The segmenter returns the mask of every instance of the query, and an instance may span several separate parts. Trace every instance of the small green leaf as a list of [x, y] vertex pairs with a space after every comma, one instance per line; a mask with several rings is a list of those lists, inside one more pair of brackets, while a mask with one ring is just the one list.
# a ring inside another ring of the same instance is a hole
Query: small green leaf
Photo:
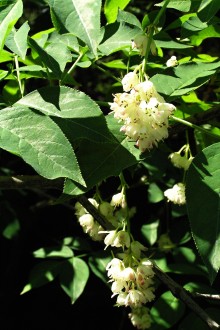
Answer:
[[[190, 9], [192, 0], [170, 0], [167, 6], [167, 8], [171, 8], [184, 12], [188, 12]], [[164, 5], [165, 1], [161, 1], [163, 2], [156, 4], [156, 6], [160, 6], [160, 7]]]
[[101, 0], [85, 0], [81, 1], [75, 0], [65, 0], [65, 5], [61, 6], [60, 4], [60, 0], [47, 0], [51, 10], [51, 15], [53, 23], [59, 32], [64, 33], [69, 32], [73, 34], [77, 37], [81, 39], [88, 46], [95, 56], [97, 56], [97, 47], [99, 43], [101, 37], [100, 30], [100, 22]]
[[6, 5], [2, 4], [1, 5], [2, 9], [1, 7], [0, 14], [0, 51], [2, 50], [3, 46], [4, 46], [5, 40], [18, 20], [21, 16], [23, 11], [23, 4], [22, 0], [11, 0], [9, 5], [6, 1]]
[[5, 43], [8, 48], [17, 55], [21, 57], [24, 61], [25, 60], [27, 49], [27, 39], [30, 28], [27, 22], [26, 22], [16, 31], [15, 29], [11, 31], [11, 32], [7, 38]]
[[153, 203], [157, 203], [164, 199], [164, 194], [163, 192], [158, 185], [154, 182], [152, 183], [150, 183], [148, 190], [148, 196], [149, 202]]
[[219, 166], [220, 162], [220, 143], [216, 143], [206, 148], [195, 157], [188, 171], [186, 182], [186, 189], [187, 209], [193, 237], [199, 252], [208, 270], [210, 282], [213, 283], [214, 280], [220, 267], [220, 257], [219, 259], [220, 251], [220, 170]]
[[135, 36], [143, 32], [142, 31], [141, 29], [136, 27], [132, 28], [130, 26], [120, 23], [120, 25], [117, 21], [117, 23], [110, 24], [105, 27], [105, 30], [104, 39], [100, 45], [99, 44], [99, 49], [104, 55], [108, 55], [112, 53], [116, 52], [125, 48], [131, 47], [131, 43]]
[[59, 276], [60, 284], [62, 288], [71, 299], [72, 305], [78, 299], [83, 292], [84, 290], [89, 277], [89, 269], [86, 263], [81, 259], [77, 257], [73, 257], [65, 261], [62, 265], [62, 270]]
[[150, 313], [153, 322], [151, 328], [152, 330], [156, 330], [169, 329], [181, 319], [184, 314], [185, 310], [185, 306], [183, 302], [172, 295], [170, 291], [168, 291], [161, 295], [159, 299], [154, 303], [152, 308], [151, 309]]
[[149, 245], [151, 245], [151, 246], [155, 243], [156, 243], [158, 235], [158, 231], [159, 223], [160, 223], [159, 219], [156, 220], [148, 224], [143, 225], [141, 228], [141, 232], [144, 237]]
[[41, 248], [33, 252], [34, 257], [37, 258], [68, 258], [73, 257], [73, 251], [67, 246], [56, 246], [52, 247], [49, 247]]
[[105, 0], [104, 8], [104, 12], [108, 23], [113, 23], [116, 21], [118, 13], [119, 8], [122, 10], [126, 7], [131, 0]]

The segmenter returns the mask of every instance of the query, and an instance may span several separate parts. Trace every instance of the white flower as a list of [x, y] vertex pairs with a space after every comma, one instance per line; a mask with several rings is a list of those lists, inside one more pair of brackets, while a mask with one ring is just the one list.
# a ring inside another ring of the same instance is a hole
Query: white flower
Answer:
[[134, 72], [128, 72], [130, 73], [126, 74], [122, 80], [123, 89], [126, 93], [127, 92], [129, 91], [139, 83], [139, 79], [137, 74]]
[[168, 189], [164, 192], [165, 197], [167, 197], [168, 201], [170, 201], [176, 204], [182, 205], [186, 203], [185, 190], [185, 185], [182, 183], [176, 183], [172, 188]]
[[88, 214], [85, 214], [79, 217], [79, 220], [78, 220], [80, 224], [84, 229], [85, 227], [85, 232], [88, 232], [94, 225], [94, 219], [92, 215], [87, 213]]
[[173, 165], [178, 168], [183, 168], [185, 171], [188, 170], [189, 167], [193, 159], [193, 157], [188, 158], [185, 153], [182, 157], [181, 154], [178, 152], [174, 152], [169, 155], [169, 157]]
[[171, 58], [166, 62], [166, 66], [169, 67], [173, 67], [178, 65], [178, 62], [176, 56], [171, 56]]
[[135, 281], [136, 275], [136, 274], [133, 268], [129, 267], [126, 267], [121, 273], [121, 279], [124, 281]]
[[107, 264], [106, 268], [108, 276], [109, 277], [115, 280], [120, 279], [120, 274], [125, 267], [123, 261], [117, 258], [114, 258]]
[[130, 289], [125, 300], [125, 306], [129, 306], [136, 307], [141, 306], [141, 305], [146, 303], [147, 301], [147, 300], [143, 292], [139, 290], [135, 289]]
[[118, 193], [112, 196], [111, 203], [110, 201], [111, 206], [119, 206], [124, 207], [126, 206], [125, 195], [123, 192], [119, 192], [121, 193]]
[[113, 242], [114, 243], [117, 233], [117, 231], [115, 230], [111, 230], [113, 231], [109, 231], [104, 240], [104, 244], [106, 245], [105, 250], [108, 246], [112, 246]]

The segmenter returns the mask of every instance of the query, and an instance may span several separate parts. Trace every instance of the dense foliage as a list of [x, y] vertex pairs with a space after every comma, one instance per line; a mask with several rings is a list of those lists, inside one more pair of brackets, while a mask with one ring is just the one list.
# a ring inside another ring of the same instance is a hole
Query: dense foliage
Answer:
[[[0, 203], [2, 255], [1, 262], [1, 294], [4, 304], [2, 324], [4, 329], [40, 329], [43, 318], [47, 317], [45, 329], [69, 328], [71, 318], [76, 328], [83, 329], [95, 324], [96, 329], [134, 329], [133, 325], [141, 329], [199, 329], [218, 328], [219, 311], [220, 223], [220, 188], [219, 39], [220, 35], [219, 0], [166, 0], [161, 2], [134, 0], [58, 0], [6, 0], [0, 2], [0, 179]], [[194, 296], [192, 306], [186, 299]], [[28, 315], [23, 321], [23, 307]], [[209, 300], [200, 293], [212, 295]], [[18, 323], [10, 317], [16, 315]], [[116, 271], [115, 260], [120, 264]]]

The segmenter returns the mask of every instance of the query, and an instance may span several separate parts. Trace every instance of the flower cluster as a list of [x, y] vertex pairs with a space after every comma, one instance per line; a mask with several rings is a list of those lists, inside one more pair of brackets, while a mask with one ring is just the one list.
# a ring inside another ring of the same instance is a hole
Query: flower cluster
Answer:
[[176, 183], [172, 188], [168, 189], [164, 192], [165, 197], [167, 197], [168, 201], [170, 201], [174, 203], [174, 204], [183, 205], [186, 203], [185, 190], [185, 185], [182, 183]]
[[119, 306], [129, 306], [131, 309], [129, 316], [133, 325], [140, 329], [148, 329], [151, 323], [148, 311], [144, 306], [146, 303], [151, 301], [155, 298], [154, 293], [153, 279], [154, 275], [153, 266], [150, 260], [145, 258], [141, 258], [141, 252], [147, 250], [142, 244], [137, 241], [133, 241], [130, 246], [130, 248], [120, 255], [121, 258], [113, 258], [106, 267], [108, 275], [112, 284], [111, 287], [113, 293], [112, 297], [117, 296], [116, 305]]
[[155, 145], [157, 146], [158, 142], [168, 137], [168, 121], [169, 117], [175, 109], [174, 105], [165, 102], [164, 98], [158, 94], [152, 82], [145, 76], [145, 81], [140, 82], [136, 72], [130, 72], [123, 77], [122, 82], [124, 93], [115, 94], [113, 103], [110, 103], [110, 107], [114, 113], [114, 117], [120, 121], [118, 122], [123, 122], [121, 129], [127, 137], [135, 141], [142, 153], [147, 149], [151, 149]]

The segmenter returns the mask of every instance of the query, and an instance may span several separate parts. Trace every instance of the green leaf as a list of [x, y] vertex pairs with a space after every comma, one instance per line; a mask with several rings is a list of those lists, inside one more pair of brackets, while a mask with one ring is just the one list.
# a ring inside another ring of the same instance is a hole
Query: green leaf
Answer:
[[216, 24], [215, 25], [211, 25], [201, 31], [198, 32], [193, 34], [193, 35], [189, 37], [192, 45], [197, 46], [199, 46], [203, 41], [204, 40], [210, 38], [220, 38], [220, 26]]
[[219, 4], [219, 0], [202, 0], [200, 4], [200, 6], [198, 10], [198, 15], [200, 19], [204, 22], [208, 22], [219, 10], [220, 9]]
[[156, 220], [148, 224], [143, 225], [141, 228], [141, 232], [143, 236], [146, 240], [149, 245], [151, 246], [155, 243], [156, 243], [158, 235], [159, 220], [159, 219]]
[[208, 270], [210, 282], [213, 283], [220, 266], [220, 257], [219, 259], [220, 251], [220, 170], [219, 166], [220, 162], [220, 143], [216, 143], [206, 148], [195, 157], [188, 171], [186, 182], [186, 189], [187, 207], [189, 219], [191, 226], [192, 234], [199, 252]]
[[0, 4], [0, 31], [0, 51], [1, 51], [4, 45], [6, 39], [8, 35], [11, 31], [13, 27], [21, 16], [23, 11], [23, 5], [22, 0], [11, 0], [10, 3], [5, 3]]
[[5, 43], [8, 48], [17, 55], [21, 57], [24, 61], [25, 60], [27, 49], [27, 39], [30, 28], [27, 22], [26, 22], [16, 31], [14, 28], [8, 36]]
[[137, 28], [142, 29], [142, 27], [141, 23], [135, 15], [131, 13], [121, 10], [119, 10], [117, 18], [117, 21], [123, 23], [127, 23], [134, 26], [139, 27]]
[[105, 0], [104, 8], [104, 12], [108, 23], [113, 23], [116, 21], [118, 13], [119, 8], [122, 10], [126, 7], [131, 0]]
[[120, 23], [115, 23], [106, 26], [105, 29], [104, 39], [100, 45], [99, 44], [99, 49], [104, 55], [108, 55], [112, 53], [116, 52], [125, 48], [131, 47], [131, 43], [135, 36], [143, 32], [142, 31], [142, 30], [136, 27], [132, 28], [130, 26]]
[[100, 30], [100, 22], [101, 0], [85, 0], [81, 1], [75, 0], [65, 0], [65, 5], [61, 6], [59, 0], [47, 0], [51, 10], [51, 14], [53, 23], [59, 32], [64, 33], [68, 32], [72, 33], [77, 37], [81, 39], [88, 46], [95, 56], [97, 56], [97, 47], [99, 43], [101, 37]]
[[73, 251], [67, 246], [56, 246], [52, 247], [49, 247], [41, 248], [33, 252], [34, 257], [37, 258], [68, 258], [73, 257]]
[[[56, 58], [57, 54], [56, 53], [52, 56], [45, 50], [40, 46], [38, 44], [34, 39], [30, 38], [28, 38], [28, 42], [32, 50], [33, 49], [35, 50], [38, 55], [41, 62], [49, 69], [50, 69], [57, 79], [61, 79], [62, 74], [62, 70], [58, 61]], [[61, 51], [62, 53], [62, 49], [61, 47]]]
[[29, 164], [41, 175], [49, 179], [54, 179], [60, 177], [69, 177], [84, 185], [83, 181], [74, 152], [69, 142], [60, 129], [51, 118], [40, 113], [32, 110], [27, 107], [18, 105], [12, 108], [7, 108], [0, 111], [0, 145], [3, 149], [21, 156], [25, 161]]
[[178, 96], [183, 95], [191, 91], [196, 89], [208, 81], [212, 75], [214, 75], [216, 71], [220, 66], [220, 62], [210, 63], [203, 63], [201, 62], [197, 63], [192, 62], [188, 63], [182, 64], [174, 68], [174, 72], [176, 77], [169, 75], [161, 74], [157, 74], [152, 77], [151, 80], [155, 85], [158, 92], [171, 97], [174, 98]]
[[8, 239], [12, 239], [16, 238], [19, 234], [20, 230], [20, 224], [14, 211], [9, 204], [10, 203], [5, 202], [1, 202], [0, 205], [0, 220], [1, 218], [0, 225], [0, 231], [3, 236]]
[[111, 257], [108, 252], [101, 250], [103, 251], [98, 251], [92, 254], [93, 255], [89, 257], [89, 261], [88, 262], [91, 269], [94, 274], [99, 278], [100, 278], [106, 285], [109, 279], [107, 275], [106, 267], [109, 262], [110, 262], [112, 258]]
[[48, 260], [40, 263], [33, 267], [33, 268], [30, 273], [28, 282], [24, 287], [21, 293], [22, 294], [23, 294], [35, 288], [37, 288], [42, 286], [54, 280], [62, 269], [63, 261], [58, 261]]
[[162, 31], [154, 36], [154, 40], [156, 44], [157, 47], [173, 49], [182, 49], [191, 48], [192, 46], [172, 40], [172, 39], [166, 32]]
[[62, 265], [62, 271], [59, 276], [60, 284], [62, 288], [71, 299], [72, 305], [78, 299], [83, 292], [84, 290], [89, 277], [89, 269], [86, 263], [81, 259], [77, 257], [73, 257], [65, 261]]
[[161, 295], [159, 299], [154, 303], [152, 308], [151, 309], [150, 313], [153, 322], [151, 328], [152, 330], [169, 329], [181, 319], [184, 314], [185, 310], [185, 306], [183, 302], [172, 295], [170, 291], [168, 291]]
[[135, 148], [135, 142], [128, 140], [120, 130], [121, 124], [118, 123], [113, 116], [107, 116], [106, 118], [109, 129], [115, 137], [117, 139], [103, 145], [99, 143], [94, 143], [91, 141], [82, 141], [77, 155], [82, 173], [86, 183], [86, 188], [80, 186], [69, 180], [66, 180], [64, 187], [64, 193], [71, 195], [78, 195], [90, 189], [95, 185], [105, 179], [111, 176], [118, 176], [122, 170], [137, 163], [140, 158], [140, 153], [139, 149]]
[[[192, 0], [170, 0], [167, 6], [167, 8], [171, 8], [184, 12], [188, 12], [190, 9]], [[166, 1], [162, 1], [161, 3], [156, 4], [156, 6], [158, 6], [162, 7], [165, 2]]]
[[150, 184], [148, 190], [148, 196], [149, 202], [153, 203], [157, 203], [164, 199], [164, 194], [163, 192], [155, 182], [151, 183]]

